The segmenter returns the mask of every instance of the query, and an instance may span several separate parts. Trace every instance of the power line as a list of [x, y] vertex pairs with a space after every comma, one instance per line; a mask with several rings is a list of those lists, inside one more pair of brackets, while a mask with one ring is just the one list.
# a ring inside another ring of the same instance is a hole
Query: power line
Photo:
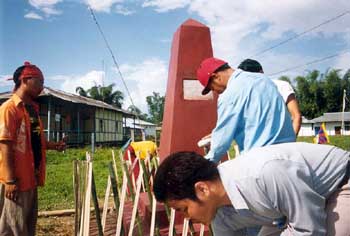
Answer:
[[306, 34], [322, 26], [338, 19], [350, 13], [348, 10], [338, 15], [323, 22], [306, 30], [301, 33], [295, 35], [277, 44], [262, 50], [251, 56], [250, 57], [250, 58], [255, 57], [264, 53], [280, 46], [301, 36]]
[[[106, 38], [104, 33], [103, 33], [102, 29], [99, 24], [91, 7], [89, 5], [88, 7], [89, 9], [92, 17], [94, 21], [97, 26], [99, 31], [102, 36], [107, 48], [109, 51], [112, 57], [115, 67], [116, 67], [121, 79], [129, 97], [132, 105], [135, 107], [133, 100], [130, 93], [123, 76], [120, 69], [113, 52]], [[139, 118], [137, 114], [136, 113], [133, 115], [136, 115], [138, 119]]]
[[268, 76], [271, 76], [283, 73], [288, 71], [297, 69], [303, 67], [313, 64], [321, 62], [329, 59], [343, 55], [350, 52], [350, 49], [339, 53], [331, 55], [318, 59], [308, 62], [304, 64], [299, 65], [288, 68], [274, 73], [268, 74]]

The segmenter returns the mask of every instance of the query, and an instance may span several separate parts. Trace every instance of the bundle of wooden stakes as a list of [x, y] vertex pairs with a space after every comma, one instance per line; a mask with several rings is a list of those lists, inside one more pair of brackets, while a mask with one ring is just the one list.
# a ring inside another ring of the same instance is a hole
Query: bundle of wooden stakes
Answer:
[[[159, 228], [159, 223], [161, 219], [157, 219], [157, 204], [151, 188], [154, 176], [158, 166], [159, 158], [148, 154], [145, 158], [140, 158], [140, 154], [136, 152], [136, 158], [132, 161], [128, 153], [128, 160], [123, 160], [124, 152], [128, 152], [128, 150], [121, 149], [118, 154], [119, 158], [116, 162], [114, 149], [111, 153], [111, 161], [109, 164], [109, 173], [101, 217], [98, 201], [93, 171], [93, 159], [90, 153], [86, 152], [86, 161], [74, 161], [74, 179], [73, 179], [75, 202], [75, 236], [101, 235], [130, 236], [134, 235], [143, 236], [164, 236], [162, 235], [175, 236], [181, 235], [183, 236], [194, 235], [204, 236], [206, 228], [202, 225], [196, 227], [189, 221], [185, 218], [182, 225], [175, 227], [175, 210], [164, 205], [168, 226], [165, 230]], [[140, 194], [147, 195], [149, 206], [151, 210], [150, 222], [145, 224], [145, 213], [140, 210]], [[90, 219], [91, 207], [89, 206], [92, 198], [93, 206], [97, 228], [96, 232], [91, 232], [91, 225], [92, 219]], [[137, 164], [139, 168], [139, 173], [135, 177], [134, 169]], [[108, 218], [113, 218], [115, 221], [108, 221]], [[118, 160], [121, 165], [116, 165]], [[113, 199], [112, 204], [109, 198]], [[197, 234], [195, 228], [197, 228]]]

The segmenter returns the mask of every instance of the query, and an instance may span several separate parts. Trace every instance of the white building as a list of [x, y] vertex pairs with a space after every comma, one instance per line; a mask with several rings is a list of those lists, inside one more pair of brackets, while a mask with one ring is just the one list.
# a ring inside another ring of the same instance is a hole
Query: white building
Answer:
[[124, 128], [128, 134], [130, 132], [131, 139], [136, 141], [145, 140], [147, 136], [151, 136], [156, 137], [156, 124], [151, 123], [146, 121], [135, 118], [126, 118], [126, 121], [124, 125]]
[[313, 136], [315, 135], [314, 126], [314, 122], [315, 121], [311, 120], [306, 119], [303, 115], [301, 126], [299, 131], [298, 136]]
[[[322, 123], [325, 123], [326, 129], [329, 135], [339, 135], [341, 134], [346, 135], [350, 135], [350, 112], [344, 112], [344, 114], [341, 112], [335, 112], [333, 113], [325, 113], [321, 116], [314, 119], [313, 118], [315, 132], [317, 133]], [[344, 129], [342, 132], [342, 121], [344, 118]]]

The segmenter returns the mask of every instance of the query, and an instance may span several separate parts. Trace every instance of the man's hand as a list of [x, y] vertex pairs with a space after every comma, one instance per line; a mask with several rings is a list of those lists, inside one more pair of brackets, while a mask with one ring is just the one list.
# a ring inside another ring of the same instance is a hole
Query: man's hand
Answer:
[[5, 184], [5, 197], [15, 202], [17, 201], [18, 191], [17, 185], [14, 183], [10, 183], [12, 184]]
[[211, 137], [211, 133], [207, 135], [201, 138], [203, 139], [201, 140], [206, 139], [210, 139]]
[[211, 134], [205, 136], [197, 143], [198, 147], [203, 147], [210, 148], [211, 138]]

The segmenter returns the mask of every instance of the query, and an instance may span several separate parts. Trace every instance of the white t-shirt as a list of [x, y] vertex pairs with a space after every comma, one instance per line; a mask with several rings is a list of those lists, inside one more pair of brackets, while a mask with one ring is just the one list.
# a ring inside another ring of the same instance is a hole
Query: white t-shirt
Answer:
[[280, 80], [272, 80], [275, 84], [277, 87], [279, 92], [283, 98], [284, 102], [286, 103], [288, 98], [290, 95], [295, 93], [292, 87], [288, 82]]

